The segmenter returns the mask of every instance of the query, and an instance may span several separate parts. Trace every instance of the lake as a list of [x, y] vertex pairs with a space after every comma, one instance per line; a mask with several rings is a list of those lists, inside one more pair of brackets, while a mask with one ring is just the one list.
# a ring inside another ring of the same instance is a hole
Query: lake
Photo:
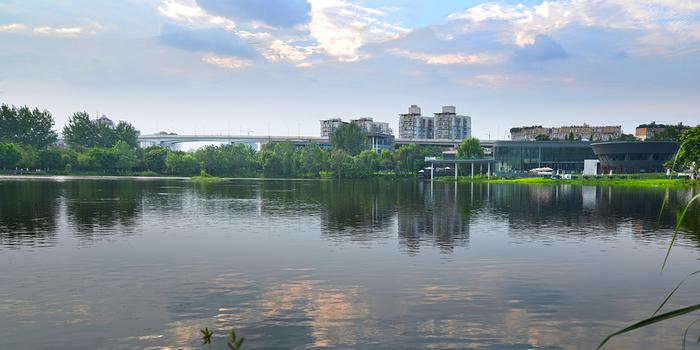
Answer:
[[[202, 348], [199, 328], [215, 329], [212, 349], [225, 349], [225, 333], [232, 328], [246, 338], [243, 349], [370, 348], [393, 349], [592, 349], [609, 333], [650, 315], [671, 289], [690, 272], [700, 269], [700, 205], [693, 206], [663, 273], [659, 271], [674, 228], [676, 210], [700, 189], [470, 183], [433, 183], [408, 180], [233, 180], [203, 183], [180, 179], [36, 178], [0, 178], [0, 349], [121, 349]], [[678, 349], [684, 329], [694, 318], [681, 317], [612, 341], [608, 349]], [[670, 302], [669, 309], [699, 302], [700, 281], [692, 278]]]

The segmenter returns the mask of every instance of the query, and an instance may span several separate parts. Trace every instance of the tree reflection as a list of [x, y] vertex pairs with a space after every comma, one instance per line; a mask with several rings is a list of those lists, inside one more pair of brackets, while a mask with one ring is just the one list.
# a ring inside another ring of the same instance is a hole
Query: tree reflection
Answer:
[[382, 180], [377, 181], [347, 180], [345, 181], [328, 181], [320, 182], [318, 195], [320, 206], [322, 233], [326, 237], [343, 240], [367, 241], [387, 236], [387, 229], [391, 223], [394, 216], [396, 204], [396, 194], [400, 187], [397, 182]]
[[65, 197], [68, 221], [73, 225], [79, 238], [92, 241], [97, 236], [119, 233], [132, 233], [142, 210], [142, 198], [146, 190], [155, 184], [144, 181], [127, 181], [93, 180], [91, 181], [69, 181], [65, 183]]
[[53, 181], [33, 181], [21, 180], [19, 181], [3, 181], [0, 185], [0, 246], [12, 247], [27, 246], [53, 246], [56, 242], [56, 223], [59, 210], [59, 199], [61, 191], [61, 184]]

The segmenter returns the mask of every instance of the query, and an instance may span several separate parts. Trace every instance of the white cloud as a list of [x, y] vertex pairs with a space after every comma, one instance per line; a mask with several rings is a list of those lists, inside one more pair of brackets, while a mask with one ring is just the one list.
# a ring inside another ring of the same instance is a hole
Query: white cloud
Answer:
[[431, 54], [398, 49], [394, 48], [387, 51], [390, 53], [399, 56], [421, 61], [427, 64], [438, 65], [445, 65], [464, 64], [468, 65], [475, 64], [495, 64], [504, 61], [505, 57], [500, 54], [489, 54], [485, 53], [471, 54], [454, 53], [446, 54]]
[[80, 27], [36, 27], [33, 29], [35, 33], [48, 35], [50, 34], [67, 35], [71, 35], [80, 34], [84, 32], [84, 28]]
[[670, 53], [677, 49], [677, 45], [697, 44], [700, 40], [700, 35], [692, 30], [693, 25], [689, 18], [700, 14], [700, 2], [684, 0], [656, 0], [644, 1], [610, 0], [574, 0], [568, 1], [545, 1], [538, 5], [531, 6], [490, 3], [477, 5], [462, 12], [449, 15], [448, 19], [462, 31], [469, 31], [477, 29], [493, 29], [502, 31], [502, 41], [520, 46], [532, 44], [536, 35], [554, 32], [572, 26], [595, 27], [616, 30], [630, 30], [640, 33], [640, 38], [633, 50], [640, 51]]
[[192, 25], [205, 26], [212, 26], [221, 27], [233, 31], [236, 27], [235, 23], [229, 19], [223, 17], [210, 15], [198, 6], [195, 0], [163, 0], [158, 7], [158, 11], [161, 15], [173, 20], [187, 23]]
[[0, 32], [13, 32], [22, 30], [26, 29], [26, 26], [22, 24], [16, 23], [10, 23], [12, 24], [8, 24], [0, 25]]
[[398, 38], [402, 34], [409, 31], [405, 29], [382, 21], [381, 17], [385, 15], [385, 11], [360, 6], [341, 0], [311, 0], [312, 9], [309, 27], [310, 36], [317, 42], [317, 48], [340, 61], [350, 62], [363, 58], [358, 49], [369, 43], [378, 43]]
[[266, 59], [273, 62], [282, 61], [300, 61], [304, 60], [313, 53], [313, 48], [301, 46], [292, 45], [293, 41], [273, 40], [263, 54]]
[[226, 56], [220, 56], [211, 54], [202, 58], [202, 61], [209, 64], [218, 66], [223, 68], [236, 69], [243, 68], [248, 66], [252, 64], [251, 60], [247, 60], [236, 57]]
[[502, 88], [513, 87], [522, 88], [530, 86], [534, 84], [549, 83], [553, 83], [558, 85], [565, 84], [573, 84], [576, 80], [573, 76], [551, 75], [514, 74], [479, 74], [466, 79], [454, 79], [454, 82], [463, 85], [472, 86], [482, 88], [498, 89]]

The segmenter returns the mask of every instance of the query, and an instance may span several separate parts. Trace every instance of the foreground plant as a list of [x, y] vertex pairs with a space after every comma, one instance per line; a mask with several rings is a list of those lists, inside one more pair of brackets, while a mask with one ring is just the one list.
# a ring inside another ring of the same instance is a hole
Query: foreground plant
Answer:
[[200, 332], [202, 333], [202, 337], [203, 345], [210, 344], [211, 344], [211, 336], [213, 335], [213, 331], [209, 331], [208, 328], [205, 327], [205, 329], [201, 329]]
[[[689, 278], [700, 273], [700, 269], [690, 274], [676, 286], [662, 302], [652, 315], [647, 318], [622, 329], [609, 335], [600, 343], [596, 349], [600, 349], [610, 340], [614, 337], [645, 327], [670, 319], [678, 317], [700, 310], [700, 303], [659, 314], [661, 310], [676, 292], [684, 283]], [[678, 217], [670, 243], [667, 249], [661, 269], [663, 271], [670, 255], [671, 250], [675, 242], [682, 223], [691, 205], [700, 198], [700, 193], [690, 199]], [[691, 327], [700, 320], [696, 319], [687, 326], [684, 332], [682, 343], [682, 348], [684, 350], [688, 333]], [[674, 167], [679, 154], [684, 150], [686, 143], [683, 143], [680, 148], [674, 159]], [[661, 211], [663, 211], [666, 204], [667, 198], [665, 198], [662, 204]], [[696, 343], [700, 344], [700, 336]]]
[[[231, 350], [240, 350], [245, 338], [243, 337], [238, 338], [236, 333], [233, 328], [229, 333], [229, 340], [227, 343], [227, 347]], [[204, 329], [199, 329], [202, 334], [202, 345], [211, 344], [211, 338], [214, 332], [205, 327]]]

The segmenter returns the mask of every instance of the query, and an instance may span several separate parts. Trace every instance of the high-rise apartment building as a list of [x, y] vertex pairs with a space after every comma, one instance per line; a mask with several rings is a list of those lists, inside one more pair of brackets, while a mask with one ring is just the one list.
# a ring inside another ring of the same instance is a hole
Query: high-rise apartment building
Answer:
[[443, 106], [442, 111], [438, 113], [434, 113], [434, 117], [422, 116], [420, 107], [416, 105], [411, 105], [407, 114], [399, 114], [399, 137], [403, 139], [442, 139], [459, 140], [471, 136], [471, 117], [467, 116], [457, 115], [455, 106]]
[[344, 124], [348, 123], [343, 121], [339, 118], [332, 118], [325, 120], [320, 120], [321, 137], [327, 138], [334, 133], [337, 128]]
[[408, 110], [408, 113], [404, 114], [399, 114], [399, 137], [403, 139], [432, 139], [434, 132], [434, 122], [432, 117], [422, 116], [420, 107], [416, 105], [411, 105]]
[[457, 115], [455, 106], [442, 106], [442, 112], [434, 113], [434, 139], [441, 139], [460, 140], [471, 136], [471, 117], [467, 116]]
[[393, 134], [393, 130], [389, 127], [389, 123], [385, 122], [377, 122], [373, 121], [373, 118], [360, 118], [351, 120], [351, 123], [356, 125], [364, 131], [369, 134]]
[[[394, 146], [394, 138], [392, 129], [389, 127], [389, 123], [383, 122], [376, 122], [371, 118], [360, 118], [356, 119], [352, 119], [349, 123], [356, 125], [366, 133], [367, 141], [369, 148], [378, 152], [384, 150], [392, 150]], [[340, 126], [348, 123], [339, 118], [331, 118], [333, 119], [322, 120], [320, 121], [321, 133], [321, 137], [326, 138], [331, 138], [331, 136]]]

